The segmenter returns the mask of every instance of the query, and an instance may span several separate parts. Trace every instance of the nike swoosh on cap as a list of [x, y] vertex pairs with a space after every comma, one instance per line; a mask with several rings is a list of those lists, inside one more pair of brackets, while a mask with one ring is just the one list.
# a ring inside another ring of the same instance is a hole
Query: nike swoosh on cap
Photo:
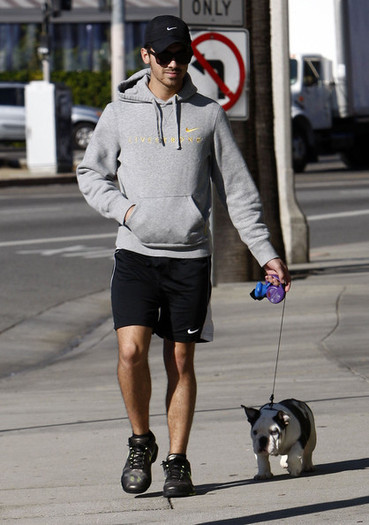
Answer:
[[177, 26], [172, 26], [174, 27], [167, 27], [167, 30], [170, 31], [174, 29], [177, 29]]

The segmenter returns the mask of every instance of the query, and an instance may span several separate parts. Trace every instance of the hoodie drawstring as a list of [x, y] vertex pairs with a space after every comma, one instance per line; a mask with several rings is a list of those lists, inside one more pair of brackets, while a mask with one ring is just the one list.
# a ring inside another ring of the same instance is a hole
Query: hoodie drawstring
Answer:
[[156, 121], [158, 138], [160, 143], [164, 145], [163, 128], [162, 130], [163, 124], [163, 122], [162, 111], [158, 103], [154, 98], [152, 101], [154, 108], [156, 116]]
[[180, 107], [178, 103], [178, 95], [176, 94], [173, 99], [173, 110], [175, 122], [175, 124], [177, 132], [177, 148], [175, 149], [180, 150], [181, 148], [180, 126], [179, 123], [179, 109]]
[[[154, 98], [152, 101], [154, 108], [156, 116], [156, 122], [158, 138], [161, 144], [165, 145], [164, 141], [163, 128], [163, 113], [161, 108], [158, 102]], [[180, 107], [178, 103], [178, 95], [176, 94], [173, 99], [172, 103], [173, 107], [173, 111], [175, 123], [175, 127], [177, 134], [177, 150], [181, 150], [181, 144], [179, 115], [179, 111]]]

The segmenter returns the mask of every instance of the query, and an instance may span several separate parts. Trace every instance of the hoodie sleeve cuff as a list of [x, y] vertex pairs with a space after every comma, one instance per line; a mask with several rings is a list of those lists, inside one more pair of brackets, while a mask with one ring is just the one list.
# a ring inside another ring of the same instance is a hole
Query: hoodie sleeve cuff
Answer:
[[255, 258], [258, 262], [261, 267], [264, 267], [265, 264], [272, 259], [279, 258], [278, 254], [268, 240], [263, 242], [257, 243], [250, 248], [249, 246], [250, 251]]

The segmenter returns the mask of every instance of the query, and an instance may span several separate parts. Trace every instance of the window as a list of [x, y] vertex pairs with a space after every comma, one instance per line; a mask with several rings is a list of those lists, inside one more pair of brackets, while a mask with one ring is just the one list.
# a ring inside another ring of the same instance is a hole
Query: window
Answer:
[[4, 105], [17, 106], [21, 107], [24, 106], [24, 87], [7, 87], [0, 89], [0, 105]]
[[0, 24], [0, 71], [8, 71], [24, 69], [37, 69], [38, 64], [37, 51], [37, 42], [39, 33], [41, 28], [38, 24], [30, 23], [32, 24]]
[[305, 59], [304, 62], [303, 82], [305, 86], [311, 86], [318, 83], [320, 78], [321, 66], [321, 61], [314, 59]]
[[[87, 22], [79, 23], [51, 23], [49, 27], [51, 50], [50, 60], [51, 70], [68, 71], [105, 71], [111, 68], [110, 46], [110, 23], [106, 22], [92, 23]], [[37, 50], [40, 42], [41, 24], [35, 23], [22, 24], [18, 23], [0, 24], [0, 71], [41, 70], [42, 66]], [[140, 55], [140, 49], [143, 43], [146, 22], [126, 22], [125, 27], [125, 57], [127, 70], [134, 70], [143, 67]]]
[[296, 83], [298, 76], [298, 63], [296, 59], [290, 59], [290, 84], [292, 85]]

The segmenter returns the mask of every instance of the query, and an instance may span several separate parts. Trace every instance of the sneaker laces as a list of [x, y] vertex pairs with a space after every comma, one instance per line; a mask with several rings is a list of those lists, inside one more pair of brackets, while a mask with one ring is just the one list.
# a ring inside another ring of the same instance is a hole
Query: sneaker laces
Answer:
[[129, 446], [130, 453], [129, 451], [129, 458], [128, 456], [129, 464], [131, 469], [144, 469], [146, 451], [148, 450], [148, 446], [139, 445]]
[[189, 470], [187, 473], [186, 467], [186, 463], [176, 458], [172, 460], [168, 461], [163, 461], [162, 465], [169, 475], [171, 479], [176, 479], [180, 480], [187, 475], [190, 475]]

